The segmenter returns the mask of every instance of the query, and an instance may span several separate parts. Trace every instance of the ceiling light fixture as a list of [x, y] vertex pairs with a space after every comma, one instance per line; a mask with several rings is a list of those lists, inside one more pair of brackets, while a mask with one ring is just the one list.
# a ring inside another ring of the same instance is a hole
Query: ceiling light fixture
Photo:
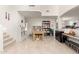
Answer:
[[48, 10], [46, 10], [46, 12], [51, 12]]
[[31, 7], [35, 7], [35, 5], [28, 5]]

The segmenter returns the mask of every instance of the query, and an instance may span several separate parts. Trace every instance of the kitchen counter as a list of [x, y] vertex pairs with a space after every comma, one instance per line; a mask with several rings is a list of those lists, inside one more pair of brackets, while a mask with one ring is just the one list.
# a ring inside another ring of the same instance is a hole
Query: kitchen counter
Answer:
[[79, 36], [75, 35], [74, 36], [64, 33], [62, 34], [72, 38], [77, 39], [79, 40]]
[[68, 40], [72, 41], [79, 44], [79, 36], [74, 35], [74, 36], [67, 34], [64, 33], [62, 34], [68, 37]]
[[68, 39], [65, 40], [65, 44], [72, 48], [73, 49], [78, 53], [79, 53], [79, 36], [74, 35], [74, 36], [64, 33], [63, 32], [63, 36], [64, 36]]

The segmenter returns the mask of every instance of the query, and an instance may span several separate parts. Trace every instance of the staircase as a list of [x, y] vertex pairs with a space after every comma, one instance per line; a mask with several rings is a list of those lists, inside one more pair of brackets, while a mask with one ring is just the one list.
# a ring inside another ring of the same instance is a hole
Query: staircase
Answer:
[[10, 45], [16, 41], [7, 33], [5, 31], [3, 34], [3, 48], [4, 48]]

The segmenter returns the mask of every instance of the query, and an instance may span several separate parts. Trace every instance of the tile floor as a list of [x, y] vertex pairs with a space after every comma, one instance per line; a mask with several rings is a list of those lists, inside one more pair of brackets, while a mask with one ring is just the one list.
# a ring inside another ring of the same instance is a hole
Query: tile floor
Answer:
[[76, 54], [76, 52], [75, 51], [64, 44], [59, 43], [56, 39], [55, 41], [53, 37], [46, 37], [42, 40], [37, 41], [39, 40], [37, 40], [33, 41], [32, 38], [29, 38], [19, 43], [14, 44], [6, 48], [5, 49], [3, 53], [16, 53], [14, 54], [18, 53], [22, 53], [25, 54], [23, 53], [32, 54], [39, 54], [37, 53], [42, 54]]

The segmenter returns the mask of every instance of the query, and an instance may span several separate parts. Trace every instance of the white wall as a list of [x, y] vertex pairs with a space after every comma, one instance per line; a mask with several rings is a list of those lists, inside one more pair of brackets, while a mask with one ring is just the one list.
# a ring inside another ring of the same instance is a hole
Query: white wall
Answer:
[[9, 12], [11, 15], [10, 21], [6, 21], [5, 24], [6, 22], [5, 27], [9, 28], [7, 30], [13, 37], [16, 41], [20, 41], [21, 39], [21, 27], [20, 29], [21, 22], [22, 18], [23, 19], [20, 14], [16, 11], [9, 11]]
[[[21, 20], [24, 18], [17, 12], [19, 11], [17, 11], [10, 6], [0, 6], [0, 24], [4, 25], [2, 26], [4, 27], [8, 30], [5, 31], [8, 32], [15, 40], [20, 41], [21, 39], [21, 27], [20, 29]], [[10, 20], [9, 21], [6, 19], [5, 18], [5, 12], [9, 13], [10, 15]]]
[[0, 25], [0, 52], [3, 51], [3, 32], [2, 25]]

